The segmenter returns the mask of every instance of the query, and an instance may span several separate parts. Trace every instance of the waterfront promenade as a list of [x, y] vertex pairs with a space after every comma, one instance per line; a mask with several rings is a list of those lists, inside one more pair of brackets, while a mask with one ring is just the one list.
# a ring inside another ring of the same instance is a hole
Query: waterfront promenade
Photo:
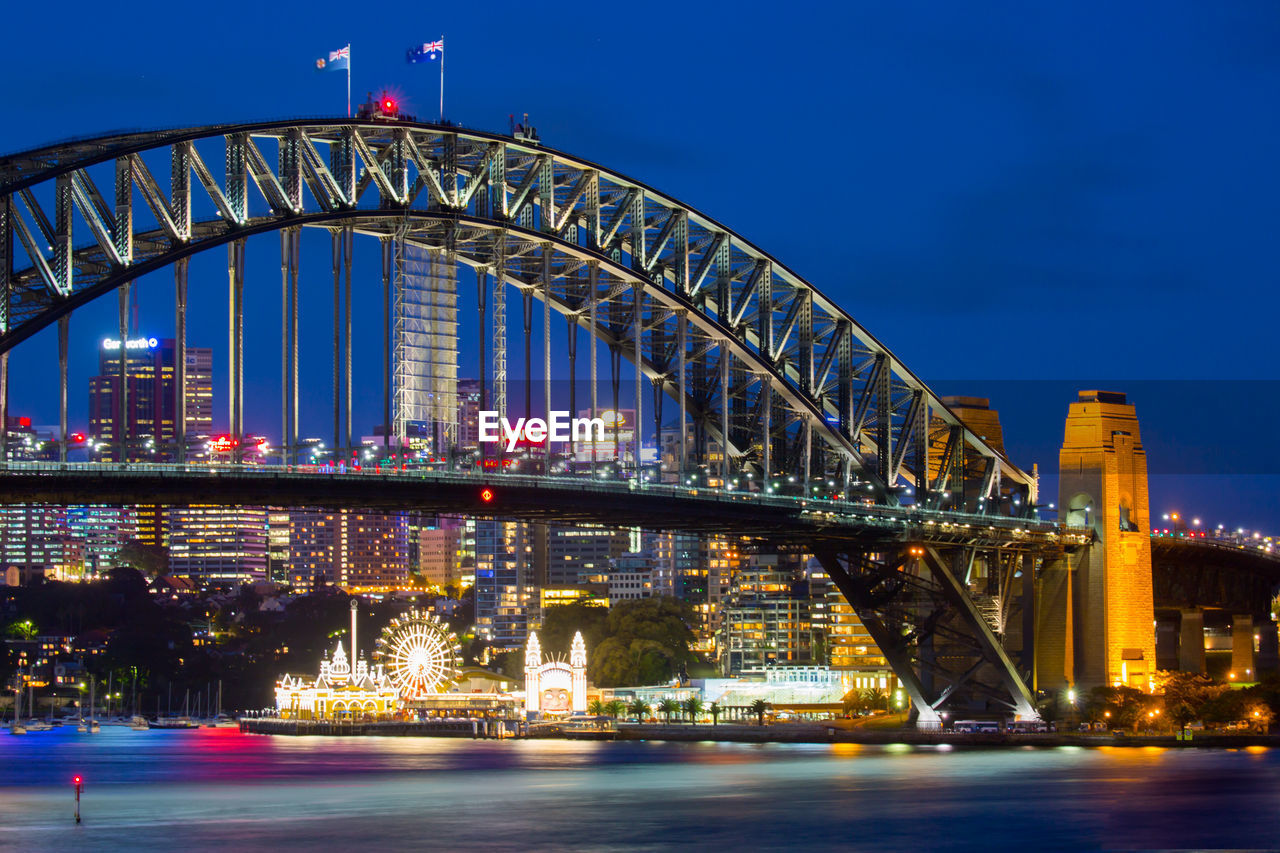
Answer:
[[493, 739], [509, 737], [540, 739], [746, 743], [954, 746], [996, 748], [1051, 747], [1135, 747], [1236, 749], [1250, 747], [1280, 747], [1280, 734], [1191, 732], [1184, 739], [1172, 734], [1140, 735], [1113, 732], [1099, 733], [1054, 732], [1044, 733], [968, 733], [923, 731], [913, 728], [852, 728], [830, 723], [777, 723], [765, 726], [736, 724], [700, 725], [652, 723], [622, 723], [595, 727], [544, 725], [531, 728], [521, 721], [483, 721], [370, 722], [308, 721], [263, 718], [240, 720], [240, 731], [250, 734], [299, 736], [366, 737], [427, 737]]

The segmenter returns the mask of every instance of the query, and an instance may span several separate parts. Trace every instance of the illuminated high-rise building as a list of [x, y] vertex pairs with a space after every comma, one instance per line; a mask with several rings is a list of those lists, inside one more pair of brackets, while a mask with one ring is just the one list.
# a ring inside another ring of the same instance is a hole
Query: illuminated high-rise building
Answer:
[[268, 560], [267, 579], [274, 583], [290, 583], [289, 568], [291, 522], [291, 513], [287, 510], [276, 507], [268, 510]]
[[534, 581], [532, 525], [519, 522], [480, 519], [475, 522], [476, 538], [475, 591], [475, 621], [477, 635], [495, 649], [513, 649], [523, 646], [528, 630], [530, 605], [536, 599], [537, 587]]
[[296, 586], [331, 585], [351, 590], [382, 591], [401, 588], [407, 583], [409, 572], [409, 526], [406, 514], [347, 509], [335, 510], [306, 509], [289, 511], [288, 579]]
[[[118, 399], [122, 350], [125, 358], [127, 393], [126, 431], [130, 445], [128, 456], [132, 459], [158, 461], [174, 457], [174, 443], [177, 437], [176, 348], [174, 339], [152, 338], [129, 339], [122, 345], [118, 339], [108, 338], [102, 342], [99, 357], [99, 375], [91, 377], [89, 383], [89, 431], [91, 437], [106, 444], [104, 450], [113, 459], [121, 429]], [[208, 348], [190, 348], [186, 349], [185, 425], [188, 442], [195, 443], [212, 430], [212, 351]]]
[[802, 560], [795, 555], [754, 554], [736, 562], [728, 594], [721, 608], [718, 632], [718, 642], [722, 672], [727, 675], [758, 671], [772, 664], [812, 662], [814, 638], [807, 582], [804, 576]]
[[606, 582], [611, 560], [632, 549], [630, 530], [592, 525], [574, 526], [546, 525], [546, 564], [545, 577], [540, 579], [541, 584], [555, 586]]
[[172, 508], [170, 515], [170, 572], [175, 575], [190, 578], [202, 584], [233, 584], [258, 581], [266, 579], [268, 525], [266, 509], [258, 507], [228, 507], [195, 505]]
[[20, 582], [26, 583], [40, 577], [55, 579], [79, 578], [83, 572], [83, 540], [74, 536], [68, 521], [66, 507], [27, 504], [0, 507], [0, 569], [16, 568]]
[[466, 586], [464, 578], [469, 575], [473, 584], [474, 577], [464, 564], [466, 553], [464, 546], [465, 527], [462, 523], [455, 521], [424, 527], [417, 532], [418, 544], [418, 570], [427, 583], [442, 587], [449, 585]]
[[103, 574], [115, 565], [116, 557], [123, 545], [136, 536], [136, 516], [134, 508], [126, 506], [78, 505], [67, 508], [67, 524], [71, 535], [82, 541], [84, 566], [86, 575]]

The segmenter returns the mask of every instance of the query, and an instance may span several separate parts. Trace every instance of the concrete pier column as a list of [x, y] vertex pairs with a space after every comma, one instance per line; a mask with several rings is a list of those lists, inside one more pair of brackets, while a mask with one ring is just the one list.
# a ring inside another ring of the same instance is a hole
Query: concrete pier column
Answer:
[[1179, 668], [1179, 620], [1177, 614], [1160, 611], [1156, 615], [1156, 669], [1161, 670], [1173, 670]]
[[1181, 610], [1181, 625], [1179, 635], [1178, 668], [1185, 672], [1205, 673], [1204, 624], [1204, 614], [1202, 610], [1193, 608]]
[[1257, 681], [1254, 653], [1255, 646], [1253, 620], [1251, 615], [1236, 614], [1232, 615], [1232, 662], [1231, 667], [1237, 682]]
[[1258, 635], [1258, 642], [1256, 658], [1257, 672], [1264, 674], [1268, 674], [1280, 671], [1280, 636], [1277, 632], [1277, 626], [1274, 621], [1269, 620], [1258, 623], [1254, 632]]

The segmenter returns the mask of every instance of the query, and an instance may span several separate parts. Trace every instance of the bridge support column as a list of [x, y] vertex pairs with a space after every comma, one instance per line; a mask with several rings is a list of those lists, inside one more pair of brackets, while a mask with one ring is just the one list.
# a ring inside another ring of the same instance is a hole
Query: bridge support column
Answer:
[[[542, 248], [542, 274], [541, 279], [543, 310], [543, 324], [544, 416], [549, 421], [551, 417], [552, 401], [551, 300], [551, 246], [545, 243]], [[544, 446], [543, 473], [548, 476], [551, 472], [551, 441], [549, 436]], [[571, 412], [569, 417], [576, 417], [576, 412]]]
[[174, 367], [175, 419], [174, 425], [175, 445], [174, 460], [181, 464], [186, 462], [187, 443], [186, 426], [186, 382], [187, 378], [186, 363], [186, 324], [188, 277], [188, 258], [182, 258], [174, 265], [175, 279], [175, 346]]
[[120, 344], [119, 355], [118, 385], [116, 399], [117, 414], [116, 433], [115, 437], [117, 446], [116, 462], [126, 462], [129, 431], [129, 420], [127, 360], [128, 310], [131, 282], [125, 282], [118, 290], [118, 327]]
[[1178, 649], [1178, 669], [1185, 672], [1205, 673], [1204, 612], [1198, 608], [1181, 610]]
[[228, 265], [230, 292], [229, 308], [230, 312], [229, 430], [233, 443], [233, 461], [239, 464], [243, 459], [243, 298], [244, 276], [244, 239], [238, 239], [228, 245]]
[[1174, 670], [1179, 668], [1179, 619], [1176, 614], [1157, 611], [1155, 622], [1155, 669], [1160, 670]]
[[384, 457], [390, 456], [392, 366], [391, 356], [392, 342], [391, 318], [392, 312], [392, 273], [394, 261], [394, 249], [392, 240], [384, 238], [382, 242], [383, 313], [384, 325], [383, 352], [383, 380], [384, 386], [383, 415], [383, 445]]
[[343, 231], [333, 229], [330, 233], [331, 243], [331, 259], [333, 294], [333, 367], [332, 376], [333, 428], [333, 459], [336, 464], [341, 457], [343, 446], [341, 431], [341, 367], [342, 360], [341, 311], [341, 259], [343, 247]]
[[1036, 623], [1036, 585], [1035, 578], [1036, 558], [1026, 553], [1018, 557], [1022, 579], [1022, 586], [1020, 594], [1022, 611], [1021, 634], [1021, 649], [1019, 664], [1023, 671], [1033, 673], [1031, 678], [1034, 686]]
[[1066, 555], [1045, 560], [1037, 586], [1037, 606], [1034, 648], [1035, 652], [1035, 673], [1033, 690], [1061, 690], [1075, 683], [1074, 652], [1072, 568]]
[[679, 438], [678, 469], [676, 481], [677, 485], [684, 485], [688, 462], [687, 386], [687, 316], [684, 310], [680, 310], [677, 319], [677, 394], [679, 402]]
[[[598, 264], [593, 261], [589, 265], [590, 301], [587, 342], [589, 343], [589, 377], [590, 417], [597, 418], [598, 396], [598, 374], [597, 307]], [[597, 450], [599, 442], [593, 438], [591, 453], [591, 472], [593, 479], [597, 473]]]
[[[577, 417], [576, 366], [578, 339], [578, 314], [567, 314], [567, 342], [569, 394], [569, 406], [571, 418]], [[571, 467], [576, 460], [576, 443], [571, 429], [568, 447], [568, 455]]]
[[[487, 275], [485, 267], [477, 265], [475, 269], [476, 274], [479, 348], [479, 410], [488, 409], [488, 357], [489, 345], [487, 333], [488, 323]], [[484, 463], [489, 457], [489, 443], [480, 443], [480, 456], [482, 472]]]
[[1280, 637], [1277, 633], [1277, 626], [1274, 621], [1266, 620], [1257, 624], [1255, 630], [1258, 637], [1258, 644], [1256, 658], [1257, 672], [1261, 674], [1271, 674], [1280, 671]]
[[1237, 682], [1249, 682], [1257, 680], [1256, 665], [1254, 658], [1255, 642], [1253, 620], [1252, 616], [1243, 614], [1233, 614], [1232, 619], [1232, 656], [1231, 667]]
[[522, 299], [522, 311], [524, 346], [524, 409], [523, 416], [527, 418], [532, 417], [532, 353], [531, 349], [532, 329], [532, 303], [533, 293], [531, 289], [523, 289], [521, 293]]
[[633, 286], [634, 304], [634, 317], [633, 321], [634, 335], [633, 345], [634, 390], [634, 407], [635, 411], [633, 432], [634, 446], [634, 472], [636, 486], [643, 486], [641, 456], [643, 429], [643, 413], [642, 408], [643, 388], [643, 321], [644, 287], [637, 281]]
[[[59, 318], [58, 323], [59, 396], [59, 462], [65, 464], [67, 460], [68, 427], [67, 406], [69, 323], [70, 315], [66, 314]], [[125, 355], [126, 349], [122, 341], [121, 352], [122, 359]]]
[[8, 457], [8, 431], [7, 427], [8, 407], [8, 366], [9, 352], [5, 351], [0, 354], [0, 467], [7, 465]]
[[344, 377], [343, 381], [345, 416], [345, 434], [346, 456], [350, 462], [354, 454], [352, 419], [352, 292], [351, 275], [354, 245], [354, 228], [348, 225], [344, 230], [343, 240], [344, 246], [344, 280], [343, 345]]
[[282, 415], [281, 460], [285, 466], [296, 463], [298, 398], [297, 393], [298, 366], [297, 362], [298, 350], [297, 340], [298, 325], [297, 272], [299, 251], [298, 247], [300, 236], [297, 230], [288, 228], [281, 231], [282, 315]]
[[292, 230], [290, 258], [290, 278], [289, 333], [288, 338], [290, 349], [289, 402], [290, 410], [290, 433], [288, 439], [291, 459], [296, 466], [298, 462], [299, 422], [299, 330], [298, 313], [299, 309], [298, 288], [298, 278], [300, 258], [300, 240], [301, 228]]

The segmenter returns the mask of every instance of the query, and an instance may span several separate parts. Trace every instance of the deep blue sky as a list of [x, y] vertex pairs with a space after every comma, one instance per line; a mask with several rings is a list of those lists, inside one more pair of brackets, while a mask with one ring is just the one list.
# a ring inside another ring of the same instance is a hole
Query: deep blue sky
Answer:
[[[435, 115], [435, 68], [403, 63], [410, 43], [446, 36], [447, 114], [469, 126], [503, 130], [508, 113], [530, 112], [546, 143], [626, 172], [704, 210], [773, 253], [836, 299], [941, 393], [989, 392], [1004, 416], [1014, 459], [1052, 474], [1067, 403], [1078, 386], [1129, 390], [1139, 409], [1154, 471], [1152, 513], [1176, 506], [1211, 520], [1277, 529], [1280, 482], [1275, 342], [1280, 287], [1280, 3], [798, 3], [763, 6], [682, 3], [432, 4], [354, 15], [351, 4], [155, 3], [58, 5], [14, 4], [7, 11], [0, 151], [11, 152], [62, 138], [119, 129], [342, 113], [344, 75], [314, 72], [315, 57], [351, 42], [355, 95], [390, 85], [424, 118]], [[249, 379], [263, 397], [262, 430], [276, 427], [278, 264], [270, 240], [250, 249], [263, 289], [251, 299], [251, 351], [265, 366]], [[53, 423], [53, 336], [47, 332], [15, 352], [13, 407]], [[222, 252], [193, 265], [192, 343], [223, 347], [225, 306]], [[112, 305], [103, 302], [75, 316], [72, 417], [82, 423], [97, 340], [112, 330]], [[168, 276], [142, 287], [143, 330], [163, 337], [171, 327]], [[315, 308], [313, 322], [316, 398], [327, 396], [326, 314]], [[311, 272], [325, 288], [327, 257], [317, 252]], [[374, 371], [364, 394], [378, 397]], [[313, 415], [323, 435], [323, 405]]]

